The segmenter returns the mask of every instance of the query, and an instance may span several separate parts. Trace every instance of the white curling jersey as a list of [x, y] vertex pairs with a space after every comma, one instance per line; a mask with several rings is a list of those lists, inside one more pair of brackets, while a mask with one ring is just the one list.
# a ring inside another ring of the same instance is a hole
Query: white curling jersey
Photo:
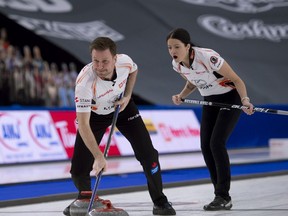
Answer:
[[92, 66], [93, 66], [92, 62], [86, 65], [81, 71], [78, 76], [76, 80], [75, 94], [76, 112], [91, 112], [91, 110], [96, 113], [101, 115], [105, 115], [114, 112], [114, 102], [119, 98], [120, 94], [124, 92], [129, 74], [137, 70], [137, 66], [129, 56], [124, 54], [117, 54], [115, 66], [117, 77], [115, 80], [111, 81], [103, 80], [97, 76], [96, 72], [94, 72]]
[[217, 72], [222, 66], [224, 62], [224, 60], [218, 53], [211, 49], [195, 47], [191, 47], [194, 49], [194, 59], [192, 64], [190, 68], [185, 67], [179, 63], [174, 60], [172, 61], [173, 69], [183, 76], [194, 85], [197, 87], [201, 95], [204, 96], [216, 95], [226, 93], [230, 91], [235, 88], [234, 84], [230, 80], [225, 78]]

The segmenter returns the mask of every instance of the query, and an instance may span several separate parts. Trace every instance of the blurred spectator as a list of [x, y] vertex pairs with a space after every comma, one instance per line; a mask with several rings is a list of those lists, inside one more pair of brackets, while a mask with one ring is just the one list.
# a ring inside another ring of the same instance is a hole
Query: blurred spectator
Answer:
[[48, 80], [51, 75], [50, 66], [48, 62], [44, 61], [43, 64], [44, 68], [43, 66], [42, 77], [42, 78], [44, 85], [45, 87], [45, 85], [48, 81]]
[[70, 74], [70, 78], [68, 86], [68, 97], [70, 102], [69, 102], [71, 107], [74, 107], [75, 105], [75, 85], [76, 79], [78, 75], [77, 70], [75, 63], [71, 62], [69, 64]]
[[[75, 79], [71, 76], [73, 75], [69, 69], [66, 63], [62, 63], [62, 68], [63, 78], [63, 82], [65, 90], [66, 91], [62, 93], [65, 94], [66, 94], [65, 97], [67, 97], [67, 103], [69, 103], [65, 106], [73, 107], [75, 103], [74, 100], [75, 96], [74, 89], [76, 77]], [[64, 97], [64, 95], [62, 96]], [[71, 65], [70, 66], [71, 68]]]
[[62, 107], [68, 107], [69, 105], [67, 94], [67, 89], [65, 84], [64, 83], [64, 74], [60, 72], [61, 73], [58, 73], [57, 79], [57, 83], [59, 99], [59, 106]]
[[8, 48], [10, 44], [8, 40], [8, 37], [6, 28], [1, 28], [0, 31], [0, 49], [2, 48], [6, 50]]
[[4, 77], [5, 77], [4, 73], [6, 72], [6, 67], [5, 63], [6, 55], [5, 50], [2, 48], [0, 48], [0, 88], [1, 90], [4, 82]]
[[13, 71], [14, 67], [20, 67], [22, 66], [21, 57], [19, 53], [17, 48], [11, 45], [9, 45], [7, 49], [6, 62], [5, 60], [6, 68], [7, 70], [11, 72]]
[[53, 107], [58, 106], [58, 99], [57, 88], [55, 82], [55, 77], [53, 73], [50, 69], [49, 63], [45, 61], [44, 64], [43, 78], [44, 86], [44, 92], [45, 98], [44, 96], [45, 102], [45, 106], [49, 107]]
[[13, 74], [14, 89], [13, 90], [13, 96], [12, 98], [14, 103], [21, 104], [27, 103], [26, 102], [27, 98], [26, 97], [24, 86], [25, 86], [25, 80], [24, 71], [22, 70], [18, 67], [14, 67]]
[[35, 104], [34, 99], [35, 101], [36, 96], [35, 89], [36, 89], [34, 77], [33, 70], [34, 69], [30, 67], [32, 66], [28, 64], [24, 64], [22, 70], [24, 71], [25, 89], [25, 93], [27, 100], [26, 105], [33, 104]]
[[0, 47], [0, 94], [1, 96], [0, 105], [9, 105], [10, 103], [10, 82], [9, 84], [10, 79], [9, 74], [6, 68], [6, 52], [3, 47], [2, 50]]
[[76, 64], [72, 62], [70, 62], [69, 65], [70, 76], [74, 83], [76, 82], [76, 77], [77, 79], [78, 74], [76, 66]]
[[35, 87], [35, 97], [34, 102], [35, 100], [36, 104], [40, 105], [44, 105], [44, 88], [42, 76], [39, 69], [35, 64], [34, 66], [33, 72], [34, 77]]
[[34, 46], [33, 49], [33, 65], [37, 67], [39, 72], [40, 72], [41, 74], [44, 69], [44, 61], [43, 61], [40, 48], [38, 46]]
[[45, 96], [46, 94], [45, 101], [45, 105], [48, 107], [54, 107], [58, 106], [58, 94], [57, 89], [54, 78], [51, 76], [50, 76], [47, 81], [45, 88]]
[[30, 47], [27, 45], [26, 44], [23, 48], [23, 64], [31, 70], [33, 69], [33, 58], [32, 56]]
[[22, 58], [18, 55], [17, 54], [17, 50], [15, 46], [10, 45], [7, 47], [5, 61], [5, 65], [7, 80], [8, 85], [9, 85], [7, 94], [6, 96], [8, 101], [11, 103], [15, 101], [16, 94], [15, 89], [16, 91], [15, 87], [16, 83], [14, 82], [14, 78], [13, 74], [15, 70], [14, 69], [18, 67], [18, 68], [21, 67], [22, 63], [20, 59]]

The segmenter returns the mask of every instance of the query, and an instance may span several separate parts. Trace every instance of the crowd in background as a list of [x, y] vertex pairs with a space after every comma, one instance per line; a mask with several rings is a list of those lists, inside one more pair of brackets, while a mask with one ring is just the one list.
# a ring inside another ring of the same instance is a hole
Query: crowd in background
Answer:
[[59, 107], [75, 107], [74, 98], [74, 93], [75, 81], [78, 74], [76, 66], [74, 62], [66, 63], [63, 62], [59, 67], [56, 63], [49, 63], [42, 58], [41, 49], [36, 44], [32, 47], [26, 46], [20, 48], [14, 45], [9, 42], [8, 34], [6, 28], [0, 28], [0, 90], [1, 94], [0, 101], [0, 106], [4, 106], [18, 104], [16, 105], [36, 106]]

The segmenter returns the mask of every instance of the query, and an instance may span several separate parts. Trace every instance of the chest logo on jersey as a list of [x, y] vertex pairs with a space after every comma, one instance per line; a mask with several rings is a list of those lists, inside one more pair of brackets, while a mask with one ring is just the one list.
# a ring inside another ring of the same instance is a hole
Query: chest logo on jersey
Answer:
[[106, 95], [112, 92], [113, 90], [114, 89], [110, 89], [104, 93], [99, 95], [98, 98], [104, 97]]
[[205, 74], [207, 72], [205, 71], [198, 71], [198, 70], [194, 72], [197, 74]]
[[200, 80], [193, 80], [194, 84], [198, 87], [196, 88], [203, 89], [210, 89], [208, 88], [212, 87], [212, 85], [207, 83], [205, 80], [198, 79]]
[[114, 109], [115, 106], [113, 105], [109, 106], [107, 106], [102, 109], [106, 110], [109, 110]]

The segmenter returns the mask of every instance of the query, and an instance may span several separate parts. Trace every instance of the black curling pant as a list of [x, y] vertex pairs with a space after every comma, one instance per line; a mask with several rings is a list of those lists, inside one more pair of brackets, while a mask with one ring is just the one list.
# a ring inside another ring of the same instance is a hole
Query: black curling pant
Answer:
[[[227, 140], [232, 132], [241, 114], [241, 110], [235, 109], [228, 109], [217, 107], [207, 106], [203, 106], [202, 115], [201, 130], [201, 147], [203, 156], [210, 173], [210, 177], [212, 182], [214, 186], [214, 192], [216, 196], [220, 196], [229, 200], [230, 196], [229, 194], [231, 178], [230, 163], [228, 153], [226, 148], [226, 144]], [[204, 97], [204, 101], [209, 101], [222, 103], [235, 104], [241, 104], [240, 98], [236, 90], [233, 90], [225, 94], [209, 96]]]
[[[135, 104], [131, 99], [125, 110], [119, 113], [118, 119], [116, 125], [120, 132], [125, 136], [132, 146], [135, 156], [142, 166], [146, 177], [149, 193], [153, 203], [160, 205], [168, 201], [163, 192], [163, 187], [162, 183], [161, 170], [158, 157], [158, 151], [153, 146], [150, 136]], [[94, 158], [84, 143], [78, 131], [77, 132], [73, 156], [72, 159], [71, 172], [73, 181], [79, 192], [79, 194], [83, 191], [91, 191], [91, 181], [90, 174], [94, 162]], [[112, 123], [113, 113], [106, 115], [98, 115], [92, 112], [91, 111], [90, 125], [98, 144], [99, 144], [106, 130]]]

